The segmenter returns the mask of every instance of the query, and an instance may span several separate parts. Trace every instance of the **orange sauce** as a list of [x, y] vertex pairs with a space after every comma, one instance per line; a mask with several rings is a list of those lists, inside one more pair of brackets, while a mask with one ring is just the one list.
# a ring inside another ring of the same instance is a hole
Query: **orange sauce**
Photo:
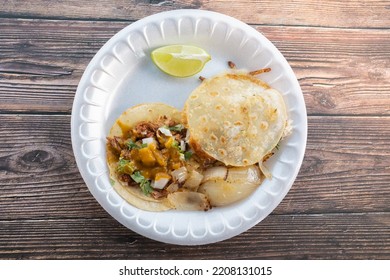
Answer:
[[161, 151], [156, 148], [155, 145], [152, 144], [143, 149], [150, 149], [153, 153], [156, 159], [153, 163], [142, 158], [143, 153], [138, 149], [133, 149], [131, 152], [131, 158], [135, 165], [136, 169], [140, 171], [143, 176], [148, 179], [154, 179], [157, 173], [164, 173], [169, 174], [173, 170], [177, 169], [182, 166], [180, 158], [180, 153], [176, 148], [172, 147]]

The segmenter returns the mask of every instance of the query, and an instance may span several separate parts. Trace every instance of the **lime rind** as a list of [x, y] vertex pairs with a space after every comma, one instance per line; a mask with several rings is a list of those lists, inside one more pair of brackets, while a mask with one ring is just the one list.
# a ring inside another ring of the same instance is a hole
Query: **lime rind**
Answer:
[[187, 45], [167, 45], [153, 50], [151, 54], [151, 58], [154, 64], [163, 72], [171, 76], [178, 77], [189, 77], [194, 75], [200, 72], [204, 67], [207, 62], [211, 60], [211, 56], [207, 52], [201, 48], [195, 46]]

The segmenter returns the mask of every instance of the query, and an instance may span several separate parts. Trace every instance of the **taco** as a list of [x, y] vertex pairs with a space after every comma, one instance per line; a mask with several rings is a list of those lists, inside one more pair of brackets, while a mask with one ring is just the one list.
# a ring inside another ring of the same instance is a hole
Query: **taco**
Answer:
[[190, 188], [179, 188], [179, 184], [190, 185], [199, 184], [201, 179], [190, 167], [186, 162], [191, 157], [185, 140], [187, 131], [183, 124], [181, 113], [173, 107], [160, 103], [143, 104], [130, 108], [121, 114], [112, 127], [107, 138], [107, 160], [111, 181], [114, 188], [126, 201], [140, 209], [152, 211], [162, 211], [170, 209], [193, 210], [208, 210], [211, 206], [205, 195], [194, 191]]
[[287, 113], [282, 95], [277, 91], [264, 82], [249, 74], [241, 71], [233, 71], [228, 73], [224, 73], [205, 80], [191, 94], [187, 100], [184, 109], [190, 136], [190, 143], [197, 153], [219, 161], [229, 166], [247, 166], [260, 162], [273, 150], [280, 140], [285, 130], [287, 123]]

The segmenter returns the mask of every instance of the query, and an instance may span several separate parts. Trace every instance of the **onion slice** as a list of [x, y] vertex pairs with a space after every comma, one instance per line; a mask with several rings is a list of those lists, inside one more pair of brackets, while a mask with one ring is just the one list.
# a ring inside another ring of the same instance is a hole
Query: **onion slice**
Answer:
[[261, 173], [259, 169], [256, 165], [250, 165], [252, 166], [242, 167], [232, 167], [228, 169], [228, 174], [226, 180], [227, 181], [233, 183], [247, 183], [259, 185], [261, 182]]
[[146, 144], [148, 145], [156, 142], [154, 138], [153, 137], [149, 137], [147, 138], [143, 138], [142, 140], [142, 144]]
[[196, 191], [202, 182], [203, 176], [202, 174], [194, 170], [192, 170], [189, 174], [189, 176], [185, 182], [183, 186], [183, 187], [192, 191]]
[[201, 210], [207, 211], [211, 208], [210, 204], [207, 198], [204, 194], [196, 192], [186, 191], [180, 191], [172, 193], [171, 193], [167, 195], [167, 199], [169, 203], [170, 203], [172, 207], [178, 210], [192, 210], [196, 211]]
[[168, 128], [164, 127], [160, 127], [158, 130], [163, 134], [166, 136], [172, 136], [172, 134], [170, 130]]
[[159, 178], [159, 179], [152, 182], [152, 187], [156, 189], [162, 189], [166, 186], [169, 181], [169, 178]]
[[202, 182], [208, 181], [209, 180], [213, 180], [220, 179], [225, 180], [227, 176], [228, 171], [227, 167], [223, 166], [213, 166], [215, 167], [211, 167], [205, 170], [203, 174], [204, 176]]
[[182, 139], [180, 142], [180, 148], [181, 152], [187, 151], [186, 150], [186, 145], [184, 141]]
[[228, 205], [241, 200], [249, 196], [258, 186], [257, 184], [249, 183], [248, 182], [239, 184], [235, 183], [231, 183], [223, 180], [211, 180], [206, 182], [202, 184], [198, 191], [205, 194], [208, 198], [212, 206], [223, 206]]
[[177, 181], [179, 183], [183, 183], [188, 177], [188, 172], [186, 168], [186, 167], [183, 166], [171, 172], [171, 174], [175, 181]]
[[264, 178], [271, 179], [272, 179], [272, 175], [270, 171], [267, 169], [263, 163], [264, 162], [259, 162], [258, 164], [259, 168], [264, 176], [266, 177]]
[[166, 189], [167, 192], [171, 193], [175, 192], [179, 189], [179, 185], [176, 183], [171, 183]]

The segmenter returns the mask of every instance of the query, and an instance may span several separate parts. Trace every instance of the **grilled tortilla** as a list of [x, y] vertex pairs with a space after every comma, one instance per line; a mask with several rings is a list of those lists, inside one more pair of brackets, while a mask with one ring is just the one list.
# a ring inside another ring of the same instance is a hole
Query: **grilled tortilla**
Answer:
[[[128, 109], [120, 115], [112, 127], [107, 138], [113, 139], [115, 137], [126, 138], [126, 135], [138, 124], [142, 122], [155, 122], [162, 116], [166, 116], [175, 121], [181, 122], [181, 113], [174, 108], [168, 105], [160, 103], [153, 103], [149, 104], [142, 104]], [[120, 173], [118, 173], [118, 163], [120, 155], [117, 154], [107, 143], [107, 160], [112, 184], [115, 190], [127, 201], [138, 208], [151, 211], [163, 211], [173, 208], [163, 199], [156, 199], [151, 196], [146, 196], [138, 186], [129, 186], [127, 183], [120, 179]]]
[[201, 181], [203, 176], [190, 165], [186, 152], [187, 145], [185, 139], [187, 130], [182, 123], [182, 114], [173, 107], [160, 103], [150, 103], [140, 105], [130, 108], [120, 115], [112, 127], [107, 138], [107, 161], [112, 185], [119, 195], [135, 207], [149, 211], [163, 211], [171, 209], [188, 210], [207, 210], [211, 207], [205, 194], [196, 191]]
[[205, 80], [191, 94], [186, 102], [184, 110], [190, 133], [190, 144], [196, 152], [217, 160], [227, 165], [234, 166], [247, 166], [261, 161], [277, 144], [281, 138], [287, 122], [287, 114], [282, 95], [277, 91], [264, 82], [246, 73], [236, 71], [229, 73], [224, 73]]

